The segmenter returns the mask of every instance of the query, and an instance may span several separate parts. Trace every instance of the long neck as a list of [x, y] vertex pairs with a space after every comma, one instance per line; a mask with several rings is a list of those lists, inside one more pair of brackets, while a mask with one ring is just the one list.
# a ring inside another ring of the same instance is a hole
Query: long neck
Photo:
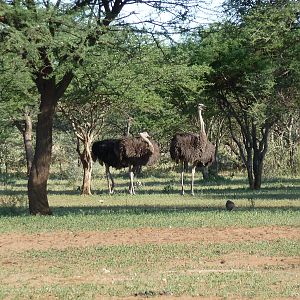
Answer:
[[124, 135], [128, 137], [130, 134], [130, 130], [132, 122], [132, 119], [130, 118], [128, 118], [126, 126], [125, 133]]
[[202, 110], [199, 106], [198, 111], [200, 126], [200, 133], [205, 135], [206, 137], [205, 126], [202, 115]]
[[142, 135], [140, 135], [141, 137], [149, 146], [151, 153], [154, 153], [154, 147], [150, 140], [146, 137]]

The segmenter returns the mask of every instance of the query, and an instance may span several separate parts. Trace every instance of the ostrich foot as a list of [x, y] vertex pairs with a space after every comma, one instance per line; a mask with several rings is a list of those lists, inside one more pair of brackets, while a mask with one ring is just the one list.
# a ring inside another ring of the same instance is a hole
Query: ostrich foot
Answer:
[[130, 195], [135, 195], [135, 190], [131, 188], [130, 187], [128, 191]]

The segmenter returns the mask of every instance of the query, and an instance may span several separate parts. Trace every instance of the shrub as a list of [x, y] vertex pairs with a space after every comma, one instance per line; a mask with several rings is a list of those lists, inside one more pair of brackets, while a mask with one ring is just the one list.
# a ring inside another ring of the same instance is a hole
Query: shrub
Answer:
[[24, 195], [7, 195], [3, 196], [4, 195], [0, 196], [0, 215], [7, 215], [9, 216], [14, 215], [18, 215], [22, 214], [26, 211], [28, 206], [27, 197]]

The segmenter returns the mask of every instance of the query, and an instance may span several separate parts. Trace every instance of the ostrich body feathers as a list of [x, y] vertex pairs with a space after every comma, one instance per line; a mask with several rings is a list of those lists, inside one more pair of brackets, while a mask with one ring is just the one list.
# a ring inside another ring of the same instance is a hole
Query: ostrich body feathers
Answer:
[[109, 190], [111, 195], [114, 191], [114, 181], [109, 169], [112, 167], [119, 169], [129, 167], [130, 183], [129, 190], [130, 194], [135, 194], [133, 180], [134, 174], [139, 173], [142, 166], [155, 164], [159, 157], [159, 148], [157, 143], [151, 139], [149, 139], [148, 133], [144, 132], [138, 137], [126, 137], [119, 139], [109, 139], [96, 142], [92, 145], [92, 157], [95, 162], [98, 159], [101, 164], [105, 164]]
[[154, 152], [152, 152], [149, 146], [146, 141], [139, 137], [130, 138], [126, 137], [121, 139], [120, 140], [116, 150], [121, 161], [125, 164], [130, 165], [136, 165], [140, 166], [151, 165], [157, 161], [159, 157], [159, 148], [157, 143], [151, 139], [150, 140], [154, 148]]
[[196, 164], [198, 166], [205, 166], [209, 165], [214, 162], [215, 156], [215, 147], [212, 143], [207, 140], [206, 135], [202, 134], [186, 133], [176, 133], [172, 139], [170, 145], [170, 154], [172, 159], [177, 163], [181, 161], [188, 162], [192, 164]]
[[116, 147], [117, 149], [120, 142], [120, 140], [118, 139], [108, 139], [106, 140], [98, 141], [92, 144], [92, 152], [93, 160], [95, 161], [98, 159], [101, 164], [105, 164], [114, 168], [119, 169], [124, 168], [130, 166], [126, 163], [121, 161], [118, 155], [118, 152], [115, 151]]

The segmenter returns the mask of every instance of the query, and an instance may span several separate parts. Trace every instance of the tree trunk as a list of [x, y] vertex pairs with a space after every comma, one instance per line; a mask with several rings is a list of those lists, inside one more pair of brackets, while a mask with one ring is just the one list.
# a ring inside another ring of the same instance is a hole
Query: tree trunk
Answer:
[[92, 139], [87, 135], [86, 135], [84, 140], [83, 143], [84, 148], [82, 152], [80, 152], [80, 140], [81, 139], [77, 138], [77, 151], [79, 155], [81, 163], [82, 163], [84, 175], [83, 173], [83, 179], [81, 191], [81, 195], [90, 195], [92, 194], [91, 189], [92, 167], [92, 163], [91, 148]]
[[88, 163], [87, 160], [83, 165], [84, 171], [83, 182], [82, 186], [82, 190], [81, 194], [84, 195], [91, 195], [91, 184], [92, 166], [92, 161], [91, 159]]
[[44, 215], [51, 215], [52, 213], [49, 206], [47, 194], [47, 183], [49, 175], [52, 147], [52, 132], [54, 112], [57, 101], [57, 97], [55, 91], [55, 79], [46, 79], [41, 82], [42, 86], [39, 87], [41, 94], [40, 113], [39, 111], [36, 133], [36, 140], [35, 153], [28, 181], [28, 188], [29, 208], [30, 214], [37, 215], [37, 214]]
[[248, 180], [249, 186], [250, 189], [254, 189], [254, 182], [253, 165], [253, 161], [252, 156], [253, 156], [252, 152], [252, 148], [248, 147], [246, 149], [246, 156], [244, 162], [246, 167]]
[[32, 143], [32, 122], [31, 118], [30, 113], [26, 112], [24, 114], [24, 120], [25, 121], [21, 122], [16, 121], [15, 123], [17, 128], [18, 128], [21, 133], [23, 137], [25, 152], [26, 161], [27, 165], [27, 176], [29, 176], [34, 156], [34, 153]]
[[[44, 58], [45, 62], [48, 63], [46, 67], [42, 69], [41, 73], [36, 76], [36, 84], [40, 94], [40, 104], [36, 132], [36, 140], [34, 157], [28, 181], [29, 213], [35, 215], [51, 215], [52, 212], [49, 206], [47, 194], [47, 182], [49, 177], [52, 149], [52, 135], [54, 114], [58, 99], [62, 96], [69, 85], [73, 77], [73, 73], [70, 71], [65, 73], [61, 80], [56, 84], [55, 76], [49, 77], [53, 70], [46, 56]], [[41, 49], [42, 55], [44, 49]]]
[[254, 178], [253, 189], [260, 189], [261, 187], [262, 176], [263, 168], [263, 157], [261, 153], [256, 153], [256, 151], [254, 152], [253, 163], [253, 172]]
[[34, 155], [32, 141], [32, 122], [31, 117], [27, 112], [25, 115], [25, 129], [23, 137], [24, 139], [25, 151], [26, 155], [27, 167], [27, 174], [29, 177], [32, 164], [32, 163]]

